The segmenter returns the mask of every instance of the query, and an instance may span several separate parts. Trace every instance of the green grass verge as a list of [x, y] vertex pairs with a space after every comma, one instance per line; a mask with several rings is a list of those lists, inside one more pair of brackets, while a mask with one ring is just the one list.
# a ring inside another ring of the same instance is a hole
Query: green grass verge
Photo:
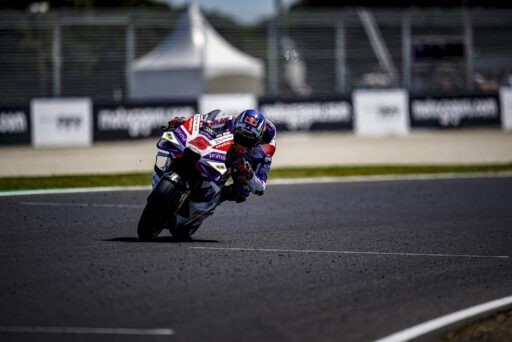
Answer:
[[4, 177], [0, 178], [0, 190], [14, 190], [37, 189], [67, 188], [88, 187], [122, 186], [145, 185], [149, 185], [151, 181], [151, 173], [131, 173], [129, 174], [107, 175], [77, 175], [55, 176], [33, 177]]
[[[276, 168], [271, 170], [270, 179], [289, 178], [349, 176], [384, 175], [434, 174], [439, 173], [495, 172], [512, 171], [512, 164], [499, 164], [497, 165], [461, 165], [431, 166], [427, 165], [413, 166], [336, 166], [326, 167]], [[128, 173], [130, 174], [106, 175], [79, 175], [59, 176], [37, 177], [6, 177], [0, 178], [0, 190], [4, 191], [9, 190], [40, 189], [84, 187], [123, 186], [149, 185], [151, 181], [151, 173]]]
[[400, 175], [423, 174], [450, 173], [492, 172], [512, 171], [512, 164], [498, 164], [494, 165], [445, 165], [441, 166], [421, 165], [409, 166], [411, 165], [386, 165], [364, 166], [342, 166], [322, 167], [300, 168], [280, 168], [271, 170], [271, 178], [292, 178], [315, 177], [357, 176], [382, 175]]

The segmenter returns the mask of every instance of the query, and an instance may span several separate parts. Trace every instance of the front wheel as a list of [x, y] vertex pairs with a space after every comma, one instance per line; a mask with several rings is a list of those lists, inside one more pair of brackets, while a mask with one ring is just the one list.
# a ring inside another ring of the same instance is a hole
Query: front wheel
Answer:
[[165, 227], [167, 223], [171, 221], [174, 217], [181, 197], [183, 192], [176, 184], [171, 181], [167, 177], [163, 177], [147, 198], [147, 202], [145, 207], [139, 220], [137, 232], [139, 238], [143, 241], [149, 241], [158, 236]]

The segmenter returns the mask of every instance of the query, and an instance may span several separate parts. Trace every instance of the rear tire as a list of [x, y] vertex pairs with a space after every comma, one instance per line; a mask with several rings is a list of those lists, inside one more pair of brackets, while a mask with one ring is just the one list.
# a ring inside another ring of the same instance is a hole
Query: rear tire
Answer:
[[163, 177], [150, 194], [147, 199], [146, 205], [139, 220], [137, 232], [139, 239], [143, 241], [150, 241], [159, 235], [160, 233], [174, 217], [182, 194], [182, 191], [172, 182], [167, 177]]

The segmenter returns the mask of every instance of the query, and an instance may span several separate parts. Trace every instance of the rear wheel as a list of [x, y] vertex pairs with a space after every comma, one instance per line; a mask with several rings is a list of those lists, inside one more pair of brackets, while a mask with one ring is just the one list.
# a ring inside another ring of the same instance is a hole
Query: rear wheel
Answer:
[[173, 221], [182, 192], [177, 186], [166, 177], [163, 177], [148, 197], [146, 205], [139, 220], [137, 232], [140, 239], [144, 241], [149, 241], [158, 236], [168, 223]]

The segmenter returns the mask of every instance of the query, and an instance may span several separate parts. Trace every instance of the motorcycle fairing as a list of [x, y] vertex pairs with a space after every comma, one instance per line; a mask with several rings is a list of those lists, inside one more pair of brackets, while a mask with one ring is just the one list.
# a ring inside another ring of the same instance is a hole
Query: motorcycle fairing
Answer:
[[157, 155], [173, 159], [181, 156], [186, 148], [201, 156], [200, 160], [197, 164], [198, 169], [202, 172], [205, 177], [215, 182], [222, 178], [228, 171], [226, 167], [227, 152], [233, 143], [233, 136], [229, 131], [219, 134], [219, 136], [212, 140], [205, 134], [201, 134], [200, 124], [203, 116], [197, 113], [186, 121], [180, 126], [171, 131], [164, 132], [157, 146], [161, 151]]

